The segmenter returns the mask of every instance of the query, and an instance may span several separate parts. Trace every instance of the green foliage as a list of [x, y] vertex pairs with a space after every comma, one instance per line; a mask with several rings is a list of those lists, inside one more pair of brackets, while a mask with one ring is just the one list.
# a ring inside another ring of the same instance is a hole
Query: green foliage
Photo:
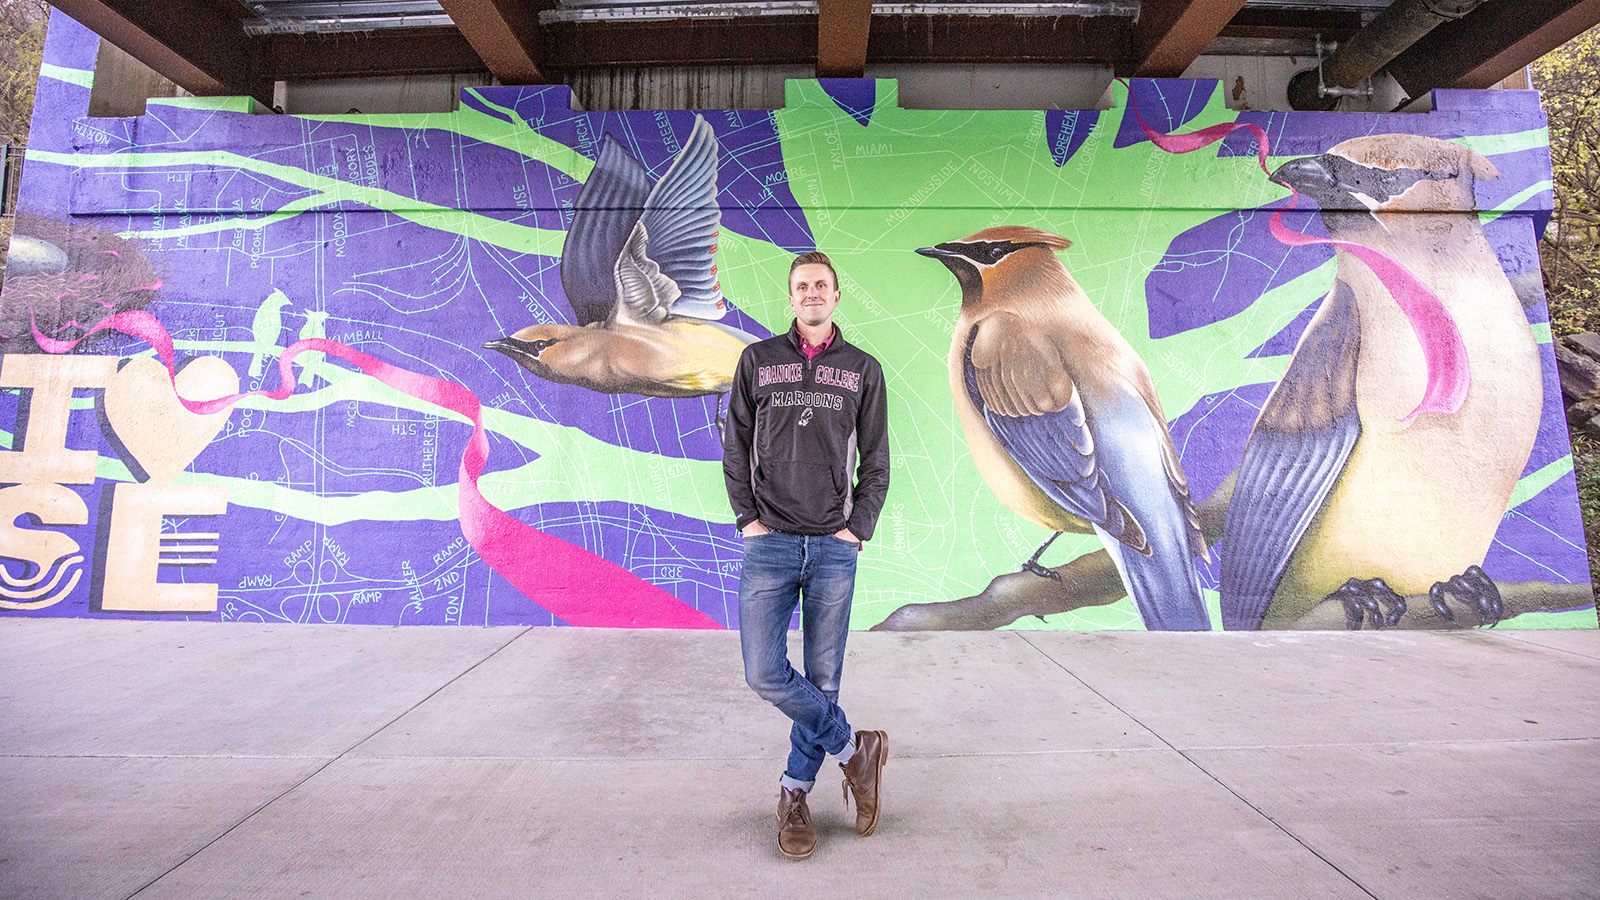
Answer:
[[1600, 444], [1579, 432], [1573, 434], [1574, 453], [1573, 458], [1578, 487], [1581, 512], [1585, 524], [1586, 542], [1588, 546], [1592, 583], [1600, 586], [1600, 552], [1596, 552], [1600, 544]]
[[0, 143], [26, 145], [35, 87], [38, 78], [49, 6], [41, 0], [0, 0]]
[[[42, 56], [49, 6], [42, 0], [0, 0], [0, 143], [21, 146], [26, 144], [34, 97]], [[2, 264], [9, 242], [13, 224], [11, 218], [0, 218], [0, 262]]]
[[[1533, 85], [1540, 91], [1549, 122], [1555, 201], [1554, 216], [1539, 245], [1553, 336], [1600, 331], [1600, 30], [1598, 26], [1567, 43], [1532, 65]], [[1573, 434], [1573, 458], [1589, 553], [1592, 582], [1600, 585], [1600, 443], [1577, 432]]]
[[1533, 64], [1533, 85], [1540, 91], [1549, 121], [1555, 200], [1554, 216], [1539, 245], [1554, 335], [1600, 330], [1600, 28], [1591, 29]]

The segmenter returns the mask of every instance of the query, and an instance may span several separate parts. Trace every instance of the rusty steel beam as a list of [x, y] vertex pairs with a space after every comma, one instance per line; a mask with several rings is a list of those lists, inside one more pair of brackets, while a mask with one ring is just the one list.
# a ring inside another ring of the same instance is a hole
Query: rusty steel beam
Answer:
[[817, 74], [818, 78], [859, 78], [864, 76], [872, 16], [872, 0], [818, 0], [818, 43]]
[[493, 75], [503, 84], [541, 84], [547, 81], [540, 62], [543, 51], [543, 33], [537, 17], [540, 10], [554, 7], [553, 0], [526, 2], [522, 0], [439, 0], [440, 4]]
[[1411, 97], [1419, 97], [1436, 87], [1487, 88], [1600, 22], [1600, 0], [1519, 0], [1513, 3], [1487, 2], [1462, 19], [1441, 25], [1390, 63], [1387, 70]]
[[1077, 16], [1042, 17], [978, 16], [879, 16], [873, 18], [867, 57], [873, 62], [898, 63], [931, 63], [1010, 62], [1058, 64], [1087, 63], [1115, 64], [1126, 59], [1132, 51], [1132, 19], [1118, 16], [1081, 17]]
[[598, 22], [554, 22], [543, 25], [545, 41], [543, 67], [551, 71], [585, 68], [705, 65], [815, 64], [817, 57], [816, 17], [787, 16], [704, 19], [668, 19]]
[[1247, 8], [1239, 11], [1220, 33], [1218, 37], [1266, 40], [1314, 40], [1319, 33], [1325, 40], [1341, 41], [1361, 28], [1362, 22], [1360, 12], [1329, 10], [1252, 9]]
[[165, 0], [159, 4], [134, 0], [52, 0], [55, 7], [182, 88], [199, 96], [245, 95], [270, 105], [272, 98], [272, 81], [263, 75], [258, 47], [244, 32], [241, 18], [249, 13], [239, 4], [222, 0]]
[[1133, 54], [1118, 70], [1118, 74], [1142, 77], [1178, 77], [1211, 44], [1245, 5], [1245, 0], [1143, 0], [1133, 40]]
[[453, 27], [427, 27], [348, 33], [271, 34], [258, 37], [265, 71], [271, 79], [288, 81], [321, 78], [344, 78], [480, 72], [487, 68], [464, 36]]
[[[740, 65], [815, 64], [819, 58], [817, 17], [788, 16], [784, 17], [547, 23], [545, 67], [555, 70], [617, 66]], [[1116, 64], [1131, 53], [1131, 20], [1125, 17], [899, 16], [872, 16], [865, 61], [887, 63], [967, 63], [971, 62], [1086, 63]]]

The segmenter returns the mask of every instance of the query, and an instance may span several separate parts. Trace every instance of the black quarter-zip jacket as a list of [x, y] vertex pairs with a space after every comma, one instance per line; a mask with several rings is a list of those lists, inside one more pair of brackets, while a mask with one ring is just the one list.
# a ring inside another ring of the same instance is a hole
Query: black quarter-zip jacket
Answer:
[[846, 527], [863, 541], [870, 539], [885, 501], [889, 480], [886, 394], [881, 366], [873, 356], [846, 341], [837, 326], [831, 344], [809, 361], [801, 350], [797, 325], [786, 333], [747, 346], [738, 362], [729, 401], [723, 465], [730, 501], [740, 529], [758, 518], [770, 530], [803, 535], [830, 535]]

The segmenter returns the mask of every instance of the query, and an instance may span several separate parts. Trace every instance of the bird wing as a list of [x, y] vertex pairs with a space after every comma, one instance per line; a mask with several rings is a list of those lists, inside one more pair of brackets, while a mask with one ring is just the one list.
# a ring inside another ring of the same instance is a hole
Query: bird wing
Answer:
[[[675, 284], [680, 294], [670, 308], [670, 313], [704, 319], [721, 319], [727, 310], [716, 274], [715, 255], [720, 224], [720, 207], [717, 201], [718, 144], [713, 129], [703, 118], [696, 116], [694, 127], [674, 162], [645, 200], [642, 218], [649, 232], [649, 256], [659, 267], [661, 272]], [[625, 296], [622, 304], [629, 305], [632, 299]]]
[[640, 218], [651, 189], [650, 178], [642, 166], [630, 156], [617, 139], [608, 133], [603, 137], [601, 150], [591, 174], [575, 201], [573, 217], [562, 251], [560, 274], [563, 288], [574, 311], [577, 324], [587, 325], [612, 319], [617, 308], [616, 265]]
[[1355, 396], [1360, 323], [1353, 290], [1344, 281], [1338, 281], [1302, 338], [1289, 365], [1263, 407], [1247, 444], [1226, 518], [1220, 588], [1224, 627], [1231, 630], [1259, 629], [1272, 598], [1303, 535], [1342, 472], [1361, 431]]
[[1059, 346], [1010, 314], [997, 314], [984, 317], [969, 334], [962, 362], [967, 393], [1006, 452], [1044, 493], [1070, 513], [1096, 525], [1120, 542], [1145, 555], [1150, 552], [1142, 529], [1131, 513], [1113, 496], [1096, 457], [1096, 447], [1078, 389], [1068, 373]]
[[1211, 558], [1177, 449], [1171, 437], [1166, 418], [1147, 370], [1141, 369], [1135, 386], [1160, 433], [1161, 460], [1168, 487], [1178, 502], [1185, 521], [1185, 532], [1191, 558], [1200, 557], [1209, 563]]
[[633, 231], [618, 257], [614, 273], [616, 295], [624, 300], [617, 309], [617, 319], [653, 324], [660, 323], [667, 318], [673, 303], [679, 296], [679, 290], [672, 280], [666, 277], [647, 253], [649, 237], [645, 222], [641, 220], [634, 225]]

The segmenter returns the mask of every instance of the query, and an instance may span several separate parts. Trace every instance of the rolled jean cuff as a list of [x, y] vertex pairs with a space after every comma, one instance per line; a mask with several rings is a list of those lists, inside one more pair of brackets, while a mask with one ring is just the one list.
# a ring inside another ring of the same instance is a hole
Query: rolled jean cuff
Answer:
[[785, 774], [780, 779], [780, 786], [789, 790], [799, 790], [809, 793], [814, 786], [814, 780], [808, 781], [802, 781]]

